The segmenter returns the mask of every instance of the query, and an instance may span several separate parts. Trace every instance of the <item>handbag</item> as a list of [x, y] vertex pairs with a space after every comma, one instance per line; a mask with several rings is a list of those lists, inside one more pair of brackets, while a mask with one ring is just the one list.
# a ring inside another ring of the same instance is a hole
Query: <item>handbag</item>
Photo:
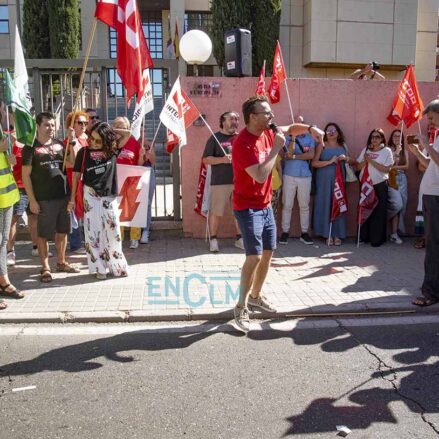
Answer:
[[[310, 171], [312, 175], [311, 184], [311, 188], [310, 195], [315, 195], [316, 191], [316, 169], [312, 167], [311, 160], [308, 160], [308, 164]], [[302, 154], [306, 153], [305, 152], [299, 140], [296, 137], [295, 141], [300, 149]]]
[[84, 190], [83, 175], [85, 163], [85, 158], [87, 150], [85, 146], [84, 151], [81, 168], [81, 174], [80, 179], [78, 179], [76, 191], [75, 196], [75, 213], [76, 217], [78, 220], [83, 218], [84, 216]]

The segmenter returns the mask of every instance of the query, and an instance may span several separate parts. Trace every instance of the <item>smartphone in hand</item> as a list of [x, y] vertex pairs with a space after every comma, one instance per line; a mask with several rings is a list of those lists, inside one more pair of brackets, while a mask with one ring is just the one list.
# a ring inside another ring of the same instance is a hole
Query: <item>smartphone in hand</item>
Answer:
[[418, 136], [416, 135], [408, 135], [407, 138], [407, 143], [410, 144], [417, 144], [418, 142]]

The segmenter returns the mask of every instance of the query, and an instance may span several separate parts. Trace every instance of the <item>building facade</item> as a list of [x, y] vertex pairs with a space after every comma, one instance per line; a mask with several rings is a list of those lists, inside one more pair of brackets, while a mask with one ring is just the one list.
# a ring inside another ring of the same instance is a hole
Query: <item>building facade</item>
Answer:
[[[280, 38], [285, 63], [290, 77], [333, 78], [346, 78], [354, 69], [372, 60], [380, 64], [382, 73], [389, 79], [399, 79], [406, 64], [414, 63], [418, 80], [432, 81], [436, 79], [436, 57], [438, 33], [438, 14], [439, 0], [282, 0]], [[153, 57], [165, 61], [174, 57], [167, 48], [170, 34], [174, 35], [175, 25], [177, 20], [180, 38], [184, 31], [196, 28], [208, 30], [210, 21], [209, 0], [138, 0], [145, 32]], [[0, 0], [0, 60], [13, 58], [14, 25], [21, 22], [23, 0]], [[99, 22], [90, 57], [100, 59], [115, 57], [115, 33]], [[95, 2], [82, 0], [81, 6], [83, 51], [86, 46], [94, 14]], [[199, 72], [204, 76], [218, 76], [221, 72], [212, 56]], [[187, 66], [181, 58], [178, 67], [180, 76], [193, 75], [192, 66]], [[117, 82], [116, 78], [110, 77], [110, 82]]]

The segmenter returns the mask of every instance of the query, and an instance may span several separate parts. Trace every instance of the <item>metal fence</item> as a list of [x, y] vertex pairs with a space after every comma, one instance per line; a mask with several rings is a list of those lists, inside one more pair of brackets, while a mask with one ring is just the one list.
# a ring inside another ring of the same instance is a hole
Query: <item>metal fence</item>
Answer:
[[[172, 60], [162, 62], [171, 66], [158, 66], [162, 71], [159, 77], [164, 78], [163, 83], [153, 89], [154, 99], [154, 110], [145, 116], [144, 127], [146, 138], [151, 141], [157, 129], [158, 131], [154, 145], [157, 158], [157, 162], [155, 166], [156, 184], [152, 207], [152, 220], [181, 220], [180, 172], [178, 151], [174, 151], [170, 156], [166, 151], [166, 130], [163, 126], [159, 126], [159, 115], [166, 98], [166, 92], [176, 72], [176, 65]], [[47, 60], [47, 65], [33, 65], [29, 83], [30, 92], [36, 112], [45, 111], [51, 111], [55, 114], [59, 137], [64, 138], [66, 134], [66, 117], [75, 104], [81, 72], [80, 60]], [[113, 60], [105, 60], [100, 64], [93, 60], [93, 64], [85, 74], [84, 79], [84, 84], [80, 100], [80, 109], [92, 108], [96, 109], [101, 119], [111, 122], [115, 117], [124, 116], [131, 120], [135, 105], [134, 97], [128, 105], [125, 98], [116, 92], [119, 86], [109, 79], [115, 80]], [[4, 85], [2, 77], [0, 83], [0, 99], [4, 98]], [[67, 66], [60, 65], [62, 61], [68, 61]], [[78, 66], [71, 67], [73, 61], [77, 61]], [[41, 60], [31, 60], [41, 64]]]

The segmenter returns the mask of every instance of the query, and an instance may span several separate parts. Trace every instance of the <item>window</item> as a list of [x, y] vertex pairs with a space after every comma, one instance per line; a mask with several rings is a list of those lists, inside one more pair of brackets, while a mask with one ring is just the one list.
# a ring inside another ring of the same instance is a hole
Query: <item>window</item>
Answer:
[[8, 6], [0, 6], [0, 34], [7, 34], [9, 33], [9, 29]]
[[149, 48], [152, 58], [161, 59], [163, 58], [163, 40], [162, 17], [160, 11], [147, 11], [142, 14], [142, 25], [143, 29]]
[[212, 21], [212, 17], [210, 12], [202, 12], [192, 11], [185, 14], [185, 32], [196, 29], [201, 30], [209, 34], [210, 30]]

